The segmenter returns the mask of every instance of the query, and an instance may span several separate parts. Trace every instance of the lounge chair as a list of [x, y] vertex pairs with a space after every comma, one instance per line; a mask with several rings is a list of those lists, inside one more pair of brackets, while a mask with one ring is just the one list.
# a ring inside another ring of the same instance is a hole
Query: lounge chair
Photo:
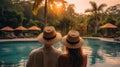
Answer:
[[21, 33], [17, 36], [20, 38], [24, 38], [25, 36]]
[[15, 38], [17, 37], [13, 34], [15, 33], [8, 33], [7, 35], [6, 33], [6, 38], [11, 39]]
[[117, 37], [113, 39], [116, 41], [120, 41], [120, 37]]
[[13, 33], [11, 33], [11, 37], [16, 38], [18, 37]]
[[29, 33], [25, 33], [25, 37], [30, 38], [31, 36], [31, 34]]

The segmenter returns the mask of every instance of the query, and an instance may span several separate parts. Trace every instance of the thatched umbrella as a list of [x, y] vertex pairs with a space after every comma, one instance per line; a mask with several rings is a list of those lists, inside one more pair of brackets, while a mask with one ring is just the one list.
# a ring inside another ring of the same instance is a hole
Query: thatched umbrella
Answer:
[[15, 36], [13, 32], [11, 32], [15, 30], [14, 29], [8, 26], [5, 27], [4, 26], [1, 30], [0, 28], [1, 31], [5, 31], [3, 35], [2, 33], [3, 38], [15, 38]]
[[14, 29], [8, 26], [4, 27], [1, 29], [0, 30], [5, 31], [14, 31]]
[[39, 32], [39, 31], [42, 29], [36, 26], [31, 26], [33, 27], [29, 27], [28, 30], [33, 31], [31, 32], [31, 36], [35, 37], [33, 36], [38, 36]]
[[18, 37], [23, 38], [24, 36], [22, 32], [23, 31], [29, 30], [28, 29], [22, 26], [22, 25], [18, 27], [14, 30], [16, 30], [20, 33], [18, 33]]
[[116, 28], [118, 27], [110, 23], [107, 23], [102, 26], [99, 27], [101, 28]]
[[28, 29], [22, 26], [20, 26], [15, 29], [16, 30], [20, 30], [23, 31]]
[[[117, 28], [117, 26], [110, 23], [107, 23], [102, 26], [99, 27], [102, 29], [113, 29]], [[106, 32], [106, 35], [104, 36], [108, 36], [107, 30]], [[110, 32], [109, 34], [112, 33], [114, 32]]]
[[42, 30], [36, 26], [31, 26], [33, 27], [28, 28], [28, 30]]

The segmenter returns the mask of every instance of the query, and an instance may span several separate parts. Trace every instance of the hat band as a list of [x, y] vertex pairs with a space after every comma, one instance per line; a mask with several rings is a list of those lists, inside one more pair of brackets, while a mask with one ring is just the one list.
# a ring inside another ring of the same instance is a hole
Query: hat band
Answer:
[[66, 39], [69, 44], [75, 44], [79, 43], [79, 40], [75, 42], [71, 42], [67, 39]]
[[55, 38], [56, 36], [57, 35], [54, 36], [49, 38], [44, 36], [42, 37], [46, 40], [50, 40]]

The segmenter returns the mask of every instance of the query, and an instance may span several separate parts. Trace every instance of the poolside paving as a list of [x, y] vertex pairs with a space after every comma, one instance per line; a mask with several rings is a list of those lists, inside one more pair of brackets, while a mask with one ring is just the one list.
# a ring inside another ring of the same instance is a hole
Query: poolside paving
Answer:
[[[1, 42], [14, 41], [37, 41], [37, 38], [17, 38], [13, 39], [0, 39], [0, 43]], [[85, 38], [89, 38], [96, 39], [100, 39], [100, 40], [109, 42], [120, 43], [120, 41], [115, 41], [114, 38], [109, 38], [97, 37], [82, 37]]]
[[35, 38], [17, 38], [13, 39], [0, 39], [0, 42], [4, 42], [11, 41], [37, 41], [37, 39]]
[[95, 39], [99, 39], [103, 41], [109, 42], [120, 43], [120, 41], [117, 41], [113, 39], [115, 38], [110, 38], [98, 37], [82, 37], [85, 38], [90, 38]]

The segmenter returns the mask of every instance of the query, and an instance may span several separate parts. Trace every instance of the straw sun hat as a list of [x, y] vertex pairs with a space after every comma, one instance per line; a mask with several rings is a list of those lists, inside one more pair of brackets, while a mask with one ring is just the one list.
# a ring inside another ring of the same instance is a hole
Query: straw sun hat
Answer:
[[52, 26], [46, 26], [41, 34], [37, 37], [38, 41], [39, 41], [44, 44], [51, 45], [52, 45], [61, 39], [62, 37], [60, 33], [56, 32], [55, 28]]
[[72, 49], [77, 48], [78, 48], [83, 44], [83, 40], [80, 36], [78, 31], [72, 30], [70, 31], [69, 31], [67, 35], [62, 38], [62, 41], [63, 45], [69, 48], [74, 48]]

